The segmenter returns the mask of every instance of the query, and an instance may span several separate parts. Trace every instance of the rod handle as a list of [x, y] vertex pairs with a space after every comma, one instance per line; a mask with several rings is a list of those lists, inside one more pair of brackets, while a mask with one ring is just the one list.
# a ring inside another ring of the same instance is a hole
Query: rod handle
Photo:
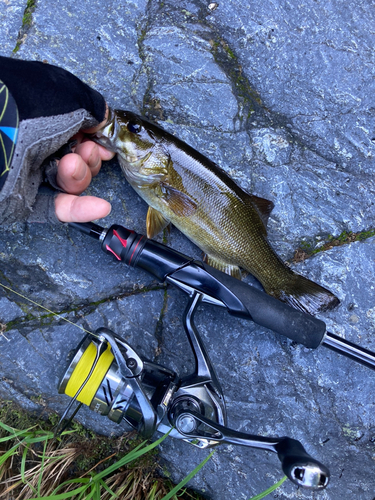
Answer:
[[242, 303], [246, 308], [251, 319], [259, 325], [267, 328], [309, 348], [317, 348], [323, 341], [326, 330], [326, 324], [322, 321], [308, 314], [293, 308], [260, 290], [209, 266], [205, 263], [203, 267], [234, 294]]

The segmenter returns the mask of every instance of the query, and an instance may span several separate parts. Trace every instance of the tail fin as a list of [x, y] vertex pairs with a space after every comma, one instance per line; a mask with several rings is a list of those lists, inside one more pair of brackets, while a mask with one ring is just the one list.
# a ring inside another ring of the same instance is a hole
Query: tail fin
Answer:
[[300, 275], [291, 272], [290, 278], [287, 283], [283, 285], [282, 289], [274, 290], [265, 290], [271, 295], [297, 309], [315, 316], [316, 313], [325, 312], [331, 310], [339, 305], [340, 301], [332, 292], [310, 280]]

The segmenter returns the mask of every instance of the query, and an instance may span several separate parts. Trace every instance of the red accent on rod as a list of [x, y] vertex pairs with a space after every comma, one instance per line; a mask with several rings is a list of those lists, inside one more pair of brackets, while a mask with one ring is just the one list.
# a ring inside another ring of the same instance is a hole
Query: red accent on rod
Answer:
[[106, 246], [107, 251], [111, 252], [119, 261], [123, 260], [110, 248], [108, 244]]
[[124, 247], [126, 248], [127, 244], [127, 240], [122, 239], [116, 230], [114, 230], [113, 233], [119, 240], [123, 246]]
[[131, 256], [129, 260], [129, 266], [130, 264], [135, 252], [136, 252], [138, 246], [141, 241], [144, 237], [144, 236], [143, 234], [137, 243]]

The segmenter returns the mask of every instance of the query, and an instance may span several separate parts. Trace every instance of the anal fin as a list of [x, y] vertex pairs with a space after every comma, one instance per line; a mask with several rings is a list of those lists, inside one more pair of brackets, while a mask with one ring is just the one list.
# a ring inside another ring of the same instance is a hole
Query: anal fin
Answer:
[[268, 220], [271, 213], [274, 207], [274, 203], [271, 201], [251, 194], [250, 196], [252, 204], [256, 207], [265, 227], [267, 227]]
[[149, 206], [146, 219], [147, 237], [150, 238], [154, 238], [158, 234], [163, 231], [164, 228], [168, 226], [169, 220], [164, 217], [162, 213], [155, 209]]
[[209, 265], [219, 270], [240, 280], [241, 280], [241, 272], [239, 267], [237, 266], [231, 265], [217, 259], [216, 258], [205, 255], [203, 259], [203, 261], [207, 263]]

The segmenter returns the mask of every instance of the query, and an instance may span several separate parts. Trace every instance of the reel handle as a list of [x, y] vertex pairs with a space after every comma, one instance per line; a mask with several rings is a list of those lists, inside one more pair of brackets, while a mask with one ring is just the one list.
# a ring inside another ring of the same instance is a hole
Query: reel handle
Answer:
[[[329, 469], [323, 464], [309, 455], [299, 441], [288, 437], [276, 438], [253, 435], [236, 431], [212, 421], [197, 412], [191, 411], [178, 412], [178, 409], [175, 414], [174, 424], [179, 433], [189, 439], [207, 439], [216, 441], [220, 443], [239, 445], [254, 448], [262, 449], [276, 453], [281, 462], [284, 473], [292, 482], [299, 486], [315, 490], [322, 490], [328, 485], [330, 474]], [[211, 430], [212, 432], [201, 430], [202, 427]]]

